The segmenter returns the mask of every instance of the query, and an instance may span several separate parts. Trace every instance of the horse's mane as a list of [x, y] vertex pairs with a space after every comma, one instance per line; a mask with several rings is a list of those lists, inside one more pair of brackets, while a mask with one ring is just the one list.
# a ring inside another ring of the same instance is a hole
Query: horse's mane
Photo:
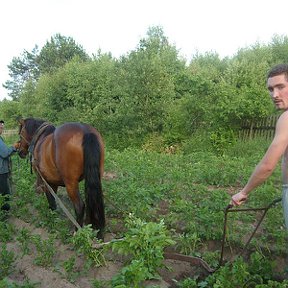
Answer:
[[[42, 124], [46, 122], [45, 120], [33, 118], [27, 118], [24, 120], [26, 132], [30, 135], [34, 135], [36, 131]], [[47, 125], [47, 128], [46, 126], [45, 130], [42, 135], [46, 136], [54, 132], [55, 128], [56, 129], [54, 125], [50, 124], [51, 125]]]

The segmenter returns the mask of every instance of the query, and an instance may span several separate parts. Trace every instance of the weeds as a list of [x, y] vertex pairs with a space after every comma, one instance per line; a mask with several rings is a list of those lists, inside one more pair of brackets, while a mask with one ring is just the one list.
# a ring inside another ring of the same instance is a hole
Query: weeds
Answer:
[[0, 279], [4, 279], [3, 278], [8, 276], [14, 270], [14, 266], [15, 256], [13, 252], [7, 250], [7, 246], [6, 244], [2, 244], [0, 254]]
[[175, 243], [169, 236], [163, 221], [162, 219], [159, 223], [146, 222], [136, 218], [131, 214], [126, 220], [127, 231], [123, 240], [112, 244], [112, 249], [121, 254], [128, 255], [132, 255], [132, 259], [129, 265], [124, 267], [118, 275], [113, 280], [114, 285], [118, 284], [132, 285], [128, 287], [135, 287], [144, 280], [158, 278], [157, 269], [163, 266], [163, 253], [165, 247], [175, 244]]
[[91, 227], [91, 225], [87, 225], [77, 231], [75, 235], [74, 235], [72, 239], [72, 243], [73, 243], [78, 252], [83, 253], [88, 261], [88, 262], [85, 264], [89, 266], [93, 264], [97, 267], [98, 267], [102, 266], [106, 264], [106, 261], [104, 255], [104, 249], [97, 249], [93, 248], [93, 240], [97, 241], [96, 240], [96, 233]]
[[13, 226], [6, 221], [0, 221], [0, 242], [4, 242], [4, 243], [9, 241], [13, 239], [13, 236], [14, 230]]
[[78, 275], [79, 274], [75, 272], [75, 268], [76, 258], [75, 256], [71, 256], [70, 258], [63, 262], [63, 265], [62, 265], [65, 271], [67, 279], [71, 282], [74, 282]]
[[34, 261], [35, 263], [36, 264], [44, 267], [48, 267], [52, 265], [53, 258], [56, 252], [55, 247], [55, 242], [54, 244], [55, 236], [50, 235], [48, 239], [41, 239], [41, 235], [33, 235], [31, 238], [36, 248], [37, 252], [37, 254]]
[[201, 241], [201, 240], [196, 231], [192, 233], [183, 233], [180, 235], [179, 236], [179, 243], [177, 246], [180, 251], [180, 253], [187, 255], [191, 255], [191, 254], [196, 252], [196, 248], [197, 248]]
[[31, 240], [32, 238], [30, 233], [28, 229], [24, 228], [22, 228], [19, 232], [19, 233], [16, 239], [19, 243], [21, 248], [22, 248], [22, 256], [26, 255], [30, 253], [30, 246]]
[[22, 284], [14, 283], [10, 281], [7, 281], [9, 280], [5, 278], [1, 280], [0, 281], [0, 288], [35, 288], [39, 285], [32, 283], [28, 282], [30, 281], [25, 280]]

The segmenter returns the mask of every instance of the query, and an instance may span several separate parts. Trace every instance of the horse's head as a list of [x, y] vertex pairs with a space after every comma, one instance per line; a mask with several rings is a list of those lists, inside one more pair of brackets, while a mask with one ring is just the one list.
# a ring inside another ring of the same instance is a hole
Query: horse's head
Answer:
[[32, 140], [33, 135], [29, 135], [25, 126], [25, 121], [27, 120], [21, 119], [19, 122], [19, 131], [18, 133], [20, 137], [19, 144], [20, 142], [20, 146], [18, 150], [18, 153], [21, 158], [25, 158], [27, 155], [29, 151], [29, 147]]
[[34, 135], [36, 131], [45, 121], [40, 119], [28, 118], [24, 119], [19, 120], [19, 133], [18, 133], [20, 137], [19, 143], [20, 143], [18, 151], [18, 153], [21, 158], [25, 158], [28, 155], [30, 146]]

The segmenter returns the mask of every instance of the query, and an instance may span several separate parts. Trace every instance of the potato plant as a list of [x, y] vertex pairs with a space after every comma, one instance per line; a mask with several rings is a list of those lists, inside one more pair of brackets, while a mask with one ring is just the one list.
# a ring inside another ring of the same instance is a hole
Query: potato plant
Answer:
[[[27, 255], [34, 255], [35, 265], [52, 266], [62, 275], [74, 283], [93, 269], [99, 269], [113, 259], [113, 253], [123, 253], [129, 258], [128, 262], [123, 261], [123, 266], [117, 275], [108, 280], [91, 279], [91, 285], [102, 287], [142, 287], [144, 281], [157, 275], [157, 267], [161, 265], [163, 258], [163, 250], [169, 243], [177, 252], [204, 258], [213, 268], [218, 266], [223, 229], [224, 211], [230, 200], [230, 195], [236, 192], [244, 184], [263, 152], [256, 149], [257, 145], [249, 143], [254, 154], [242, 147], [236, 150], [232, 148], [221, 155], [216, 155], [199, 151], [187, 154], [183, 153], [169, 154], [133, 149], [127, 149], [121, 152], [107, 148], [106, 157], [106, 171], [114, 175], [112, 179], [108, 177], [103, 179], [103, 188], [105, 197], [107, 221], [106, 234], [110, 233], [114, 237], [127, 239], [112, 246], [107, 245], [106, 250], [94, 250], [94, 235], [87, 226], [73, 237], [74, 227], [59, 208], [52, 212], [48, 209], [46, 197], [42, 194], [35, 194], [35, 174], [31, 174], [29, 164], [25, 161], [13, 157], [13, 182], [14, 190], [11, 203], [12, 207], [9, 217], [14, 217], [39, 229], [44, 229], [47, 233], [46, 238], [35, 236], [33, 231], [23, 229], [17, 230], [7, 221], [0, 223], [0, 240], [1, 244], [16, 242], [21, 252], [14, 256], [16, 260]], [[282, 258], [286, 254], [287, 236], [284, 227], [282, 207], [279, 205], [269, 210], [258, 232], [249, 246], [247, 258], [238, 258], [234, 265], [229, 265], [229, 258], [225, 259], [228, 263], [207, 278], [200, 275], [177, 282], [178, 287], [226, 287], [227, 283], [234, 284], [253, 283], [251, 287], [264, 287], [275, 282], [281, 284], [278, 273], [274, 270], [275, 254]], [[226, 248], [231, 250], [231, 256], [236, 256], [241, 250], [248, 236], [253, 230], [260, 216], [259, 213], [233, 213], [229, 216]], [[280, 169], [278, 168], [268, 181], [252, 193], [245, 207], [260, 207], [270, 204], [273, 200], [281, 195]], [[56, 241], [68, 246], [74, 254], [60, 260], [57, 250], [53, 255], [53, 247], [56, 247]], [[58, 194], [73, 215], [73, 209], [65, 192], [60, 189]], [[89, 267], [84, 267], [81, 259], [89, 259]], [[5, 276], [10, 274], [8, 263]], [[246, 158], [247, 153], [254, 156]], [[168, 231], [170, 240], [166, 239]], [[45, 253], [38, 252], [44, 248]], [[133, 222], [129, 216], [133, 214]]]

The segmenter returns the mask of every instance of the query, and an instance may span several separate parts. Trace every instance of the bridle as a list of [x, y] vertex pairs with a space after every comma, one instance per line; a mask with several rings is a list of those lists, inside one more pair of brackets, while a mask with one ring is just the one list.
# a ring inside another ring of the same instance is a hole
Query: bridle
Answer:
[[22, 124], [20, 131], [19, 130], [19, 135], [21, 140], [20, 141], [20, 145], [19, 150], [21, 151], [22, 144], [21, 142], [22, 139], [27, 143], [28, 147], [28, 153], [33, 154], [33, 151], [36, 144], [40, 137], [43, 133], [47, 127], [51, 125], [49, 122], [43, 122], [36, 130], [32, 137], [31, 141], [28, 141], [26, 137], [25, 137], [22, 132], [24, 127]]
[[19, 150], [20, 150], [22, 146], [22, 142], [21, 139], [22, 139], [28, 144], [28, 148], [30, 146], [31, 142], [30, 140], [30, 143], [22, 133], [23, 129], [23, 126], [22, 126], [19, 133], [20, 141], [20, 145]]

